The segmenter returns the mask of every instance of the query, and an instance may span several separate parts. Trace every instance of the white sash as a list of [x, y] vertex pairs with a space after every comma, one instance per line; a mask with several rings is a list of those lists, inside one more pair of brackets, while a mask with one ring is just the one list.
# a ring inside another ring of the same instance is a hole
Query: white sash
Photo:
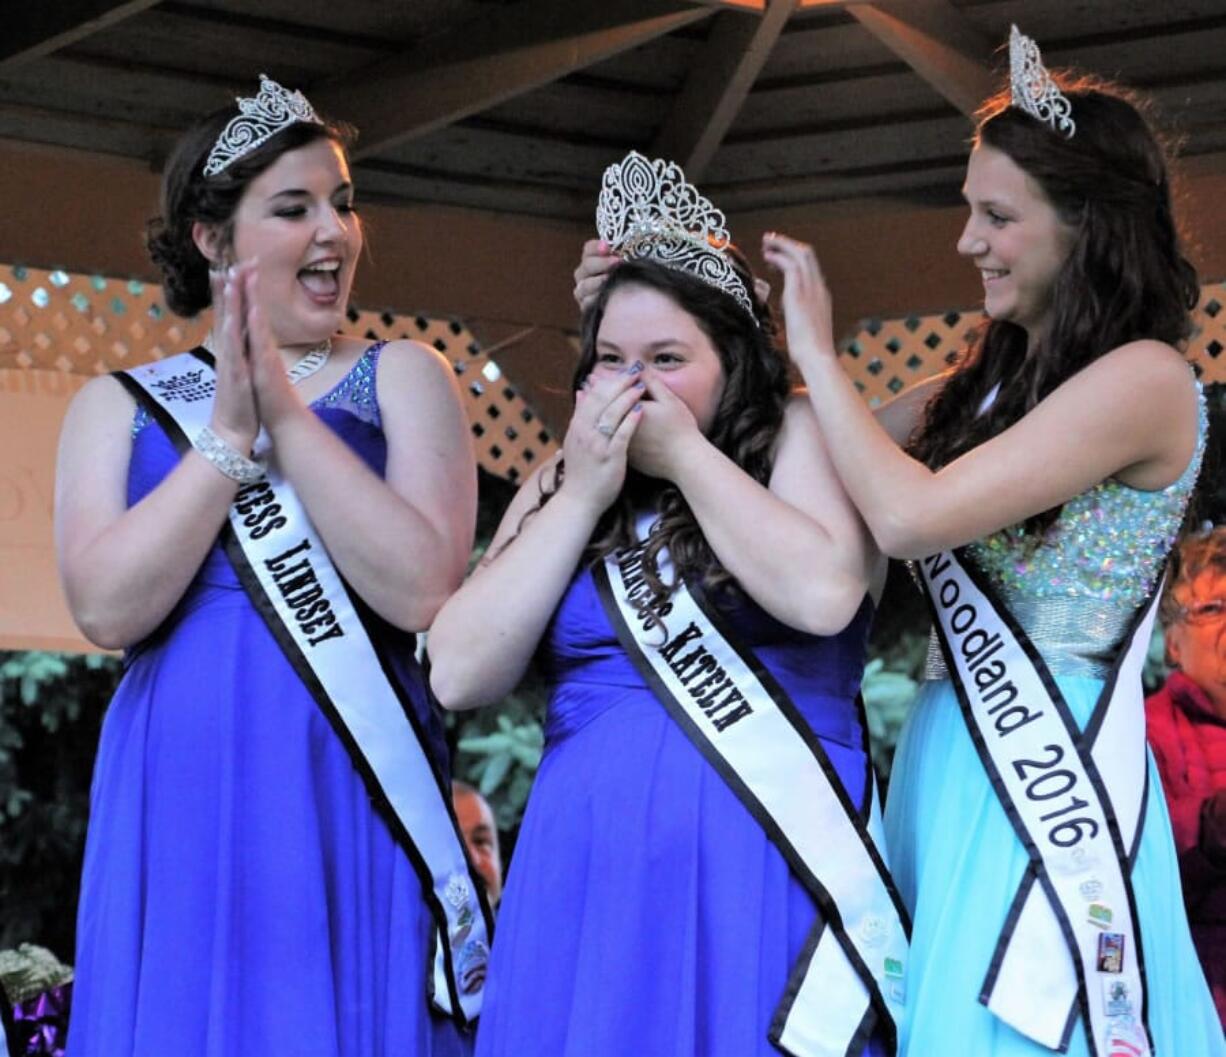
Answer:
[[[426, 751], [410, 701], [401, 699], [399, 685], [385, 674], [384, 665], [341, 578], [298, 497], [280, 473], [273, 456], [265, 479], [239, 488], [222, 539], [242, 584], [289, 660], [346, 747], [389, 829], [416, 869], [435, 923], [427, 985], [430, 999], [438, 1009], [466, 1025], [479, 1014], [492, 923], [480, 884], [475, 883], [445, 788]], [[117, 378], [151, 411], [182, 453], [210, 417], [216, 381], [211, 361], [199, 350], [118, 373]], [[263, 433], [256, 449], [268, 448]]]
[[[909, 920], [886, 868], [878, 799], [870, 761], [867, 767], [871, 803], [867, 820], [850, 800], [828, 756], [782, 688], [745, 645], [737, 641], [699, 590], [681, 583], [665, 603], [648, 609], [650, 594], [641, 570], [644, 545], [610, 556], [593, 571], [605, 609], [625, 649], [671, 715], [762, 826], [821, 909], [823, 919], [812, 932], [770, 1026], [769, 1039], [791, 1057], [843, 1057], [859, 1053], [879, 1022], [893, 1051], [904, 998], [903, 976], [908, 953]], [[657, 565], [667, 581], [672, 569], [666, 553], [660, 552]]]
[[943, 654], [971, 737], [995, 791], [1031, 861], [1011, 907], [978, 999], [1020, 1033], [1051, 1049], [1065, 1051], [1078, 1014], [1084, 1019], [1090, 1053], [1102, 1057], [1143, 1057], [1151, 1053], [1146, 1017], [1145, 969], [1130, 874], [1141, 832], [1147, 787], [1144, 705], [1140, 674], [1149, 642], [1161, 586], [1134, 620], [1086, 728], [1080, 731], [1038, 651], [974, 568], [956, 552], [944, 552], [920, 562]]

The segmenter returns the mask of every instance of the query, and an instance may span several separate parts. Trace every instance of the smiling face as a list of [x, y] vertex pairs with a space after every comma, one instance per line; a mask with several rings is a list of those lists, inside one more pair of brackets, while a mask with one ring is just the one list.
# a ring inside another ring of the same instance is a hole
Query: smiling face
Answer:
[[693, 317], [663, 292], [632, 282], [617, 288], [609, 295], [597, 336], [594, 375], [624, 370], [637, 360], [687, 405], [703, 433], [709, 433], [717, 412], [724, 385], [724, 374], [719, 354], [710, 338]]
[[1060, 216], [1036, 183], [1006, 153], [980, 143], [970, 155], [963, 192], [971, 211], [957, 246], [958, 252], [972, 260], [983, 276], [985, 313], [992, 319], [1011, 322], [1025, 328], [1032, 343], [1047, 331], [1054, 284], [1073, 245], [1074, 231]]
[[258, 259], [260, 299], [275, 338], [281, 346], [314, 345], [335, 333], [344, 320], [354, 273], [363, 242], [362, 229], [352, 206], [353, 192], [347, 161], [341, 146], [326, 137], [284, 154], [248, 185], [233, 216], [231, 256], [234, 260]]

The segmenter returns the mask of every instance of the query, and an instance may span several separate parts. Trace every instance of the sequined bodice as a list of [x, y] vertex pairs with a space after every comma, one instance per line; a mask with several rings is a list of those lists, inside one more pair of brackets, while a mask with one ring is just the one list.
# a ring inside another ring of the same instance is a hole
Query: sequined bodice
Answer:
[[[1024, 535], [1020, 526], [1011, 526], [969, 546], [966, 550], [1054, 670], [1063, 674], [1105, 675], [1107, 661], [1125, 631], [1136, 608], [1148, 600], [1174, 544], [1199, 472], [1207, 438], [1207, 410], [1198, 384], [1199, 421], [1196, 446], [1188, 466], [1177, 480], [1161, 490], [1142, 491], [1110, 478], [1065, 503], [1058, 518], [1037, 545]], [[943, 665], [933, 664], [934, 654], [930, 649], [929, 678], [944, 676]]]

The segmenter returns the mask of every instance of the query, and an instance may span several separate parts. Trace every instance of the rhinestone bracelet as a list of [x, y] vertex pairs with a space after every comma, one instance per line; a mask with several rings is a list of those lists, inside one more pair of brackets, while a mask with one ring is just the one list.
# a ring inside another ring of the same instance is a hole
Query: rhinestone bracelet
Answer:
[[193, 441], [193, 447], [206, 459], [227, 477], [241, 484], [249, 484], [260, 480], [266, 475], [263, 466], [258, 462], [246, 457], [216, 434], [207, 425], [200, 429]]

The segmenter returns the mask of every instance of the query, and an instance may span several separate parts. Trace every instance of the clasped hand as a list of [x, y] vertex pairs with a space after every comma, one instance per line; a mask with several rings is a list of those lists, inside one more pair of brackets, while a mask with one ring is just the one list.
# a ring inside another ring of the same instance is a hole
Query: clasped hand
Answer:
[[648, 476], [674, 480], [682, 466], [688, 441], [702, 437], [690, 408], [657, 377], [637, 363], [622, 371], [593, 373], [577, 393], [575, 410], [564, 441], [565, 475], [562, 488], [585, 501], [599, 515], [615, 500], [623, 485], [628, 465]]
[[262, 424], [272, 434], [279, 424], [303, 406], [287, 377], [278, 349], [257, 296], [259, 280], [256, 262], [250, 260], [211, 276], [216, 342], [214, 351], [217, 387], [210, 428], [242, 453], [249, 451]]
[[683, 470], [690, 442], [704, 440], [691, 409], [656, 375], [645, 371], [645, 397], [641, 419], [630, 442], [628, 456], [630, 465], [641, 474], [678, 483], [678, 477]]

